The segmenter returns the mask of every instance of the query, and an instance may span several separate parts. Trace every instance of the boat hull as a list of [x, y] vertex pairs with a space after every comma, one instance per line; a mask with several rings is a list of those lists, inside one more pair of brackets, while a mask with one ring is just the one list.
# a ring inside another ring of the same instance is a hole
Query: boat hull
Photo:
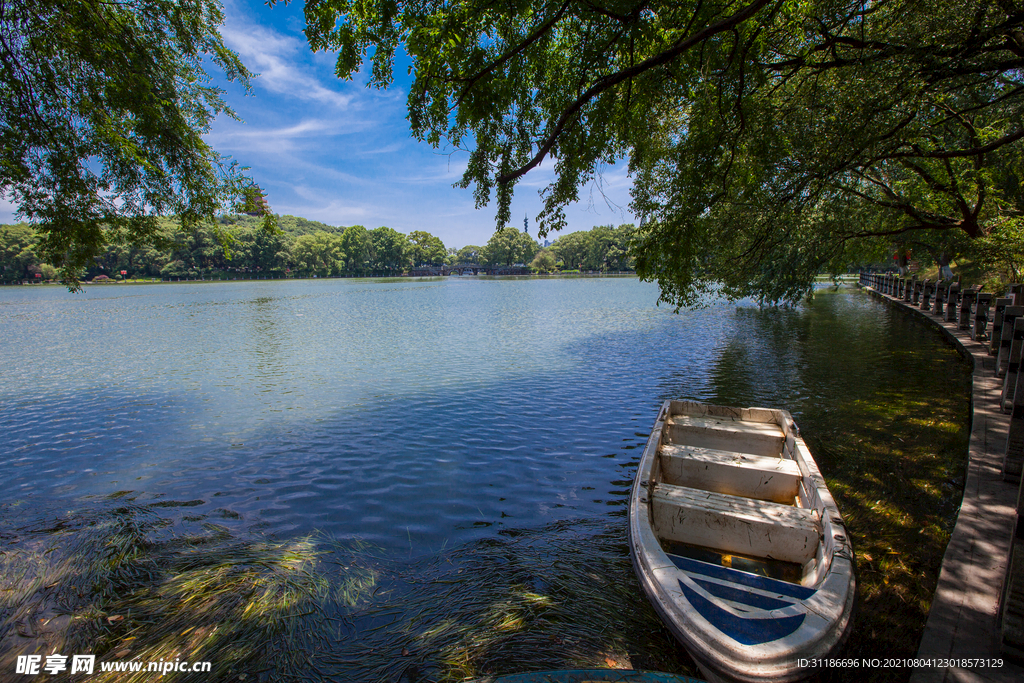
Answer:
[[[853, 556], [841, 516], [789, 413], [778, 410], [729, 408], [682, 401], [665, 402], [643, 454], [631, 495], [629, 522], [630, 548], [635, 571], [646, 594], [664, 622], [711, 681], [798, 681], [816, 672], [800, 662], [832, 655], [848, 635], [855, 599]], [[800, 576], [786, 580], [765, 575], [777, 565]], [[718, 560], [689, 552], [695, 547]]]

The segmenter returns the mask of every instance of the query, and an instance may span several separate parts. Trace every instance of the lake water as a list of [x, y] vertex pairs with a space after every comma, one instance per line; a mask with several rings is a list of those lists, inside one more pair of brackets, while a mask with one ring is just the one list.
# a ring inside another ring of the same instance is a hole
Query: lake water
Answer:
[[[0, 460], [4, 477], [0, 522], [24, 536], [59, 514], [131, 503], [159, 513], [167, 534], [187, 534], [213, 522], [237, 533], [289, 538], [316, 531], [343, 543], [359, 541], [377, 549], [381, 562], [402, 567], [403, 578], [439, 575], [438, 559], [454, 552], [480, 573], [464, 577], [467, 591], [486, 584], [490, 553], [505, 543], [543, 565], [571, 558], [576, 543], [590, 543], [594, 557], [628, 576], [623, 515], [635, 465], [661, 402], [668, 398], [788, 408], [807, 434], [834, 432], [842, 407], [892, 382], [895, 375], [923, 398], [968, 378], [962, 364], [938, 333], [851, 290], [822, 291], [810, 305], [768, 312], [741, 302], [677, 314], [656, 304], [658, 287], [630, 278], [530, 279], [449, 278], [432, 280], [322, 280], [93, 286], [76, 295], [55, 287], [0, 287]], [[401, 674], [383, 658], [365, 681]], [[646, 609], [641, 595], [614, 609]], [[388, 605], [400, 621], [406, 608]]]
[[574, 516], [599, 514], [623, 503], [634, 449], [641, 445], [660, 401], [669, 396], [711, 397], [715, 376], [714, 359], [732, 338], [745, 334], [731, 306], [680, 316], [656, 306], [657, 288], [631, 279], [516, 280], [401, 281], [336, 280], [93, 287], [77, 296], [58, 288], [1, 290], [0, 367], [4, 367], [0, 420], [6, 476], [4, 498], [22, 500], [29, 506], [129, 491], [137, 502], [202, 502], [187, 512], [242, 519], [276, 535], [321, 530], [417, 555], [493, 533], [490, 527], [534, 525]]

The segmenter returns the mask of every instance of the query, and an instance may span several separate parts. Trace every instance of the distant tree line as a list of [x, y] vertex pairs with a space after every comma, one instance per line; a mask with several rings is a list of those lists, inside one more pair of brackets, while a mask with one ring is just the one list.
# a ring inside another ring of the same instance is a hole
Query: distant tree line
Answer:
[[581, 270], [590, 271], [628, 271], [634, 269], [634, 260], [630, 253], [630, 244], [636, 228], [631, 224], [624, 224], [617, 227], [611, 225], [597, 226], [588, 231], [580, 231], [562, 235], [547, 247], [541, 247], [528, 235], [510, 226], [496, 231], [485, 246], [466, 246], [454, 253], [451, 262], [455, 265], [478, 263], [482, 265], [512, 265], [517, 263], [530, 266], [533, 271], [544, 273]]
[[[182, 232], [174, 218], [160, 219], [161, 238], [152, 245], [142, 246], [112, 242], [79, 277], [86, 280], [107, 277], [112, 279], [129, 278], [273, 277], [387, 276], [400, 275], [416, 268], [447, 265], [526, 266], [537, 272], [555, 272], [563, 270], [630, 270], [629, 242], [634, 230], [632, 225], [594, 227], [591, 231], [566, 234], [544, 249], [527, 234], [510, 227], [495, 232], [485, 246], [467, 246], [460, 249], [446, 248], [441, 239], [425, 231], [415, 230], [406, 235], [386, 226], [370, 230], [360, 225], [337, 227], [293, 216], [277, 216], [280, 231], [266, 231], [261, 218], [244, 215], [221, 216], [216, 223]], [[57, 269], [44, 261], [39, 251], [40, 235], [30, 224], [0, 225], [0, 281], [52, 280], [58, 277]]]

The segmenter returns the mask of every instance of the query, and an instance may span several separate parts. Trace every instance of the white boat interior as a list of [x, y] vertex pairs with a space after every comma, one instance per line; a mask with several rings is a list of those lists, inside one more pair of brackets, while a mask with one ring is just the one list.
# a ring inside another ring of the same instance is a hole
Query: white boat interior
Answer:
[[852, 554], [842, 520], [822, 477], [788, 412], [758, 408], [731, 408], [686, 401], [668, 401], [663, 405], [638, 470], [630, 511], [631, 553], [642, 585], [665, 622], [712, 680], [796, 680], [814, 672], [801, 672], [795, 664], [800, 657], [828, 656], [846, 636], [854, 598]]

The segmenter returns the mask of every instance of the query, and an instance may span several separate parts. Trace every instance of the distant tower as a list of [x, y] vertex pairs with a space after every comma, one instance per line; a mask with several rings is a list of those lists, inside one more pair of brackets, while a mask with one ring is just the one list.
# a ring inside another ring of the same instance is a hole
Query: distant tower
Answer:
[[524, 215], [524, 233], [528, 233], [528, 215]]

